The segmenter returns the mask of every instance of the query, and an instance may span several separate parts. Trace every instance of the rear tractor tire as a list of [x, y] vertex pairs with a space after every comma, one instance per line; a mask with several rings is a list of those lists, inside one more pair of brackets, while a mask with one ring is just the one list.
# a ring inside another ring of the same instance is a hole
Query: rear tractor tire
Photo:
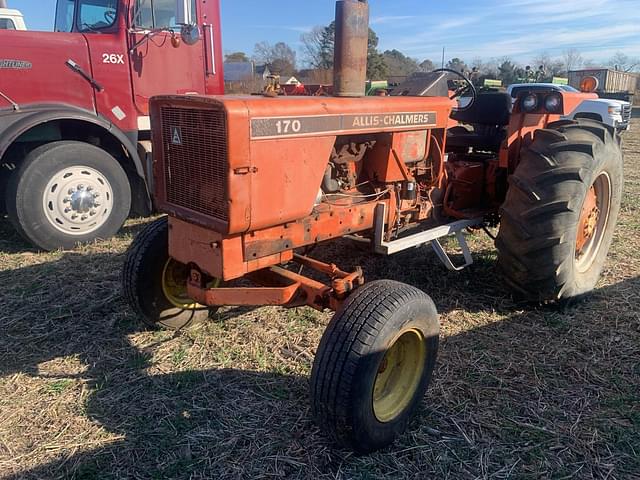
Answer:
[[545, 303], [551, 303], [579, 297], [592, 291], [600, 278], [613, 237], [621, 202], [623, 186], [623, 156], [615, 134], [603, 124], [590, 120], [581, 119], [576, 121], [561, 121], [550, 124], [547, 129], [537, 131], [530, 147], [523, 150], [520, 162], [509, 182], [509, 190], [501, 211], [501, 226], [496, 242], [498, 253], [498, 263], [507, 281], [530, 300]]
[[334, 316], [322, 338], [314, 362], [311, 378], [311, 399], [313, 413], [320, 428], [335, 442], [360, 454], [366, 454], [388, 446], [403, 432], [420, 403], [431, 379], [437, 356], [439, 340], [439, 321], [435, 305], [425, 293], [408, 285], [391, 281], [374, 281], [360, 288], [349, 297], [340, 311]]
[[[137, 236], [128, 250], [122, 274], [123, 293], [129, 304], [149, 327], [179, 330], [207, 320], [214, 311], [210, 308], [196, 303], [186, 295], [187, 283], [189, 272], [188, 267], [170, 258], [168, 254], [168, 219], [164, 217], [150, 224]], [[214, 287], [219, 282], [212, 282]]]

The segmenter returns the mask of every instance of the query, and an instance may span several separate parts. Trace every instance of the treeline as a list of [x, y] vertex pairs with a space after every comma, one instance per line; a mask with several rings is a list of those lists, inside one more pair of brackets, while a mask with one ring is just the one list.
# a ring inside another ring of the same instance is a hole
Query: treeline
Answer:
[[[468, 63], [460, 58], [453, 58], [446, 62], [445, 67], [467, 74], [482, 82], [485, 78], [502, 80], [504, 84], [514, 83], [524, 78], [540, 81], [548, 81], [554, 77], [567, 77], [568, 71], [583, 68], [593, 68], [608, 67], [626, 71], [640, 71], [640, 59], [630, 57], [619, 51], [606, 62], [600, 63], [584, 58], [579, 50], [572, 48], [555, 57], [543, 51], [529, 60], [529, 64], [523, 64], [509, 57], [494, 58], [489, 60], [474, 58]], [[261, 42], [255, 45], [252, 57], [243, 52], [236, 52], [226, 55], [226, 62], [241, 61], [268, 65], [271, 72], [286, 76], [295, 76], [312, 77], [320, 82], [330, 81], [332, 68], [335, 37], [335, 22], [325, 27], [317, 27], [301, 36], [302, 50], [302, 62], [299, 62], [298, 53], [289, 45], [283, 42], [279, 42], [273, 45], [267, 42]], [[367, 74], [369, 79], [376, 80], [406, 76], [416, 72], [429, 72], [441, 66], [441, 62], [435, 62], [430, 59], [419, 60], [405, 55], [399, 50], [378, 51], [379, 39], [374, 30], [369, 29], [368, 68]], [[305, 68], [299, 68], [299, 63], [303, 64]]]

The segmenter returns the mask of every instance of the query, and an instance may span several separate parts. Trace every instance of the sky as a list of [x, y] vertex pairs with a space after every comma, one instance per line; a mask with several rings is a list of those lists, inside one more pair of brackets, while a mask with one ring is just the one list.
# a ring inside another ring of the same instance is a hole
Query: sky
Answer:
[[[380, 50], [396, 49], [421, 61], [427, 58], [439, 63], [444, 46], [447, 59], [458, 57], [470, 62], [476, 58], [488, 59], [509, 56], [522, 63], [526, 63], [543, 51], [558, 57], [568, 48], [577, 48], [585, 59], [603, 64], [619, 50], [632, 57], [640, 57], [640, 11], [637, 0], [458, 0], [454, 2], [423, 0], [370, 0], [371, 26], [380, 38]], [[331, 0], [302, 1], [298, 0], [278, 0], [274, 2], [259, 0], [221, 0], [224, 52], [244, 51], [251, 56], [256, 42], [265, 41], [272, 43], [284, 41], [299, 51], [301, 47], [300, 35], [316, 25], [326, 25], [333, 19], [335, 2]], [[9, 7], [22, 10], [30, 29], [52, 30], [55, 0], [8, 0]]]

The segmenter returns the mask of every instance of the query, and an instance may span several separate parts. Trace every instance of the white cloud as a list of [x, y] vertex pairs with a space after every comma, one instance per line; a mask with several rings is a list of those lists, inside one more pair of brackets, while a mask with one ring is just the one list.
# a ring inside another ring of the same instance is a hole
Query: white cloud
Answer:
[[374, 17], [370, 20], [371, 25], [380, 25], [393, 24], [399, 22], [404, 22], [414, 20], [419, 17], [413, 16], [377, 16], [379, 17]]
[[391, 29], [378, 32], [383, 48], [397, 48], [411, 56], [419, 58], [440, 58], [443, 45], [447, 50], [447, 59], [456, 56], [468, 59], [478, 56], [485, 58], [511, 56], [520, 61], [527, 61], [541, 51], [547, 51], [553, 56], [560, 56], [565, 49], [578, 48], [586, 58], [592, 58], [597, 61], [609, 57], [616, 51], [621, 50], [631, 56], [637, 56], [640, 49], [640, 9], [636, 0], [502, 0], [489, 7], [481, 2], [468, 7], [464, 16], [424, 16], [419, 31], [413, 32], [404, 27], [400, 34]]
[[306, 33], [312, 30], [315, 26], [297, 26], [275, 25], [252, 25], [248, 28], [261, 29], [266, 29], [275, 31], [280, 30], [284, 30], [302, 33]]

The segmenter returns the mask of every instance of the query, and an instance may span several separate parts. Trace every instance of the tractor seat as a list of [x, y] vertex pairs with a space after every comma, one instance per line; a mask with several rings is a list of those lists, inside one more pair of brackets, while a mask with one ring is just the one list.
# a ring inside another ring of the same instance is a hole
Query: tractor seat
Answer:
[[478, 95], [475, 103], [468, 110], [453, 112], [452, 118], [465, 125], [454, 127], [448, 130], [447, 137], [447, 146], [453, 150], [466, 150], [470, 147], [480, 151], [498, 151], [506, 134], [505, 127], [509, 124], [512, 108], [512, 97], [506, 93], [496, 93], [492, 92]]

